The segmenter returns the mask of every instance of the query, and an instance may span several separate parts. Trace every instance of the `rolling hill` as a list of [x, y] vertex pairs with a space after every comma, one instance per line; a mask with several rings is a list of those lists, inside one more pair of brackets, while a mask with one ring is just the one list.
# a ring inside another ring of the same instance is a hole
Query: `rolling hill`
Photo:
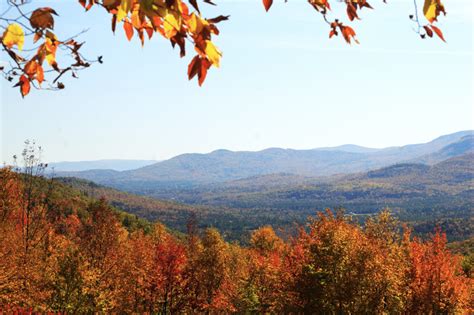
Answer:
[[[324, 208], [343, 208], [360, 220], [377, 212], [386, 207], [391, 208], [400, 219], [413, 225], [416, 232], [424, 234], [431, 232], [436, 224], [440, 224], [447, 231], [451, 239], [463, 239], [472, 236], [474, 193], [474, 152], [431, 165], [412, 163], [397, 164], [367, 172], [324, 178], [312, 178], [283, 173], [259, 176], [222, 183], [196, 186], [187, 188], [177, 187], [150, 189], [144, 192], [147, 196], [139, 196], [99, 185], [88, 181], [71, 178], [58, 179], [93, 198], [104, 197], [116, 208], [152, 221], [158, 220], [176, 230], [185, 231], [187, 220], [195, 215], [201, 227], [213, 226], [219, 228], [230, 239], [242, 239], [242, 235], [262, 225], [271, 224], [276, 227], [289, 227], [296, 223], [304, 223], [307, 217]], [[173, 199], [176, 201], [166, 201], [161, 199]]]

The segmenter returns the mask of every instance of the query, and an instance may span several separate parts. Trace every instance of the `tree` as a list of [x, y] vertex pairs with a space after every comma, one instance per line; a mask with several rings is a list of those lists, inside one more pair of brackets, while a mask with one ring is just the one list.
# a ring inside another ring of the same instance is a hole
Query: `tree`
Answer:
[[451, 254], [446, 247], [446, 235], [438, 229], [428, 242], [422, 242], [416, 238], [411, 244], [410, 253], [411, 265], [411, 269], [409, 277], [411, 281], [410, 286], [411, 297], [407, 308], [409, 313], [444, 314], [448, 314], [461, 313], [469, 307], [470, 300], [472, 292], [472, 279], [468, 279], [463, 276], [461, 268], [461, 257]]
[[[23, 97], [29, 93], [32, 87], [57, 90], [65, 87], [60, 80], [66, 73], [71, 73], [72, 77], [77, 77], [78, 72], [88, 67], [95, 62], [102, 63], [102, 57], [92, 60], [83, 56], [80, 50], [83, 44], [76, 41], [77, 34], [66, 39], [59, 39], [54, 32], [56, 11], [49, 7], [34, 8], [29, 14], [23, 8], [31, 1], [25, 0], [7, 0], [8, 9], [0, 17], [0, 28], [4, 29], [1, 39], [2, 46], [12, 62], [10, 67], [2, 66], [1, 70], [5, 78], [19, 88]], [[78, 0], [86, 11], [98, 6], [104, 9], [111, 15], [112, 32], [116, 31], [117, 24], [121, 24], [129, 41], [136, 35], [144, 46], [147, 37], [150, 41], [156, 33], [171, 43], [173, 47], [178, 46], [180, 57], [186, 56], [186, 43], [192, 46], [196, 53], [189, 64], [187, 73], [190, 80], [197, 76], [199, 86], [203, 83], [211, 66], [219, 67], [222, 54], [213, 41], [213, 36], [219, 35], [218, 23], [227, 20], [229, 16], [220, 15], [213, 18], [204, 18], [201, 14], [201, 8], [197, 0]], [[352, 27], [344, 24], [337, 17], [330, 21], [331, 3], [339, 3], [345, 6], [348, 18], [351, 22], [359, 18], [360, 10], [373, 8], [366, 0], [308, 0], [309, 5], [322, 15], [324, 22], [330, 27], [329, 38], [341, 35], [348, 44], [357, 43], [356, 33]], [[431, 37], [435, 34], [444, 41], [443, 33], [435, 24], [440, 14], [446, 12], [441, 0], [424, 0], [423, 7], [425, 22], [418, 14], [417, 0], [415, 0], [414, 14], [409, 17], [416, 26], [415, 30], [422, 38]], [[268, 11], [273, 4], [273, 0], [263, 0], [264, 8]], [[201, 0], [205, 3], [215, 5], [211, 0]], [[63, 60], [60, 65], [57, 60]]]
[[23, 165], [14, 169], [4, 168], [0, 170], [1, 195], [0, 222], [0, 256], [2, 263], [0, 267], [0, 276], [1, 280], [0, 291], [0, 303], [7, 301], [13, 306], [26, 307], [35, 307], [36, 310], [43, 311], [51, 293], [51, 284], [57, 264], [57, 256], [64, 248], [64, 242], [54, 234], [53, 226], [49, 220], [50, 208], [49, 198], [51, 194], [50, 187], [41, 176], [46, 166], [40, 162], [41, 149], [33, 142], [27, 141], [22, 155]]
[[271, 226], [265, 226], [253, 232], [251, 236], [249, 254], [249, 272], [245, 286], [247, 292], [246, 296], [252, 299], [251, 307], [258, 313], [273, 313], [281, 308], [281, 296], [283, 288], [281, 279], [281, 275], [284, 271], [283, 257], [284, 243], [276, 234]]
[[[202, 239], [196, 244], [189, 244], [188, 253], [189, 261], [185, 275], [186, 280], [187, 306], [191, 312], [207, 312], [205, 313], [224, 311], [233, 309], [233, 305], [231, 305], [232, 285], [230, 282], [230, 270], [227, 264], [229, 257], [228, 245], [217, 230], [213, 228], [205, 229]], [[196, 241], [191, 239], [192, 242]]]

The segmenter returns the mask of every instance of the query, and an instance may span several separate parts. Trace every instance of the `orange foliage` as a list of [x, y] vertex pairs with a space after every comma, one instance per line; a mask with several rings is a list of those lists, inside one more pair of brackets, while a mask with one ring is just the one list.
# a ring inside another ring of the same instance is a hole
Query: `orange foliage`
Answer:
[[411, 239], [408, 230], [401, 234], [399, 223], [386, 211], [367, 221], [364, 228], [350, 221], [348, 217], [327, 211], [310, 220], [309, 225], [288, 241], [282, 240], [270, 226], [262, 227], [251, 234], [248, 248], [227, 243], [216, 229], [207, 229], [200, 236], [197, 231], [186, 237], [175, 236], [158, 222], [148, 234], [140, 230], [129, 232], [119, 223], [117, 216], [104, 200], [82, 204], [73, 198], [67, 200], [59, 193], [61, 186], [55, 186], [52, 193], [45, 188], [47, 180], [21, 175], [5, 168], [0, 171], [0, 312], [25, 311], [80, 313], [218, 313], [241, 312], [270, 313], [383, 313], [406, 314], [468, 313], [473, 281], [460, 272], [460, 259], [446, 250], [446, 236], [439, 231], [429, 240]]

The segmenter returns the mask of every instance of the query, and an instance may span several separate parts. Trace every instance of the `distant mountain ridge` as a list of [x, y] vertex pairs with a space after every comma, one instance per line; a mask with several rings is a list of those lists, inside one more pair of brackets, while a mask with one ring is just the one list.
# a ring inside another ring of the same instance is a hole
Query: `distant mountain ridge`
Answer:
[[136, 169], [119, 172], [99, 170], [79, 172], [58, 173], [62, 176], [73, 176], [90, 180], [103, 184], [127, 190], [144, 189], [162, 186], [199, 185], [213, 183], [219, 183], [251, 177], [282, 173], [302, 176], [317, 177], [363, 172], [399, 163], [419, 163], [432, 164], [473, 151], [473, 131], [463, 131], [443, 136], [427, 143], [377, 149], [366, 148], [353, 145], [346, 145], [338, 147], [303, 150], [272, 148], [256, 152], [219, 150], [206, 154], [183, 154], [162, 162], [149, 165]]
[[104, 170], [123, 171], [135, 169], [157, 163], [159, 161], [153, 160], [131, 160], [111, 159], [105, 160], [79, 161], [69, 161], [55, 162], [49, 163], [49, 168], [54, 170], [58, 172], [75, 172], [95, 170], [99, 169]]

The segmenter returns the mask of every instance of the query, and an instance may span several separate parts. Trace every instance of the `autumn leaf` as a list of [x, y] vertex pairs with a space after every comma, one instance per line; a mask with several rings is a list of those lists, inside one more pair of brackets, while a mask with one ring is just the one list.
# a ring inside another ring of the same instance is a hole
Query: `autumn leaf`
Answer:
[[208, 22], [213, 23], [220, 23], [218, 22], [229, 20], [230, 15], [229, 17], [229, 15], [226, 16], [220, 15], [216, 17], [215, 18], [207, 19]]
[[134, 32], [132, 24], [127, 20], [125, 20], [123, 24], [123, 26], [126, 36], [129, 41], [132, 39]]
[[188, 79], [190, 80], [197, 75], [198, 77], [198, 82], [199, 86], [201, 86], [205, 80], [207, 73], [208, 70], [212, 64], [210, 63], [208, 59], [202, 58], [198, 55], [196, 55], [192, 60], [188, 66]]
[[358, 20], [359, 18], [357, 12], [356, 6], [351, 2], [350, 1], [347, 5], [347, 14], [350, 20], [351, 21], [352, 21], [357, 18]]
[[132, 7], [133, 0], [121, 0], [121, 3], [119, 7], [118, 6], [117, 19], [118, 21], [122, 21], [128, 14], [131, 11]]
[[38, 65], [36, 71], [36, 79], [40, 85], [41, 85], [41, 84], [44, 80], [44, 70], [42, 66], [40, 65]]
[[190, 32], [193, 33], [197, 34], [201, 32], [203, 27], [203, 24], [200, 17], [193, 13], [188, 21], [188, 23], [187, 24]]
[[13, 23], [8, 26], [3, 34], [3, 38], [2, 41], [5, 46], [9, 48], [12, 48], [15, 44], [21, 52], [23, 48], [25, 37], [24, 31], [20, 25], [16, 23]]
[[206, 40], [205, 53], [209, 60], [214, 66], [219, 67], [220, 65], [220, 59], [222, 55], [222, 54], [212, 42], [208, 40]]
[[170, 38], [174, 36], [180, 30], [181, 26], [181, 24], [179, 20], [174, 14], [169, 13], [165, 15], [163, 24], [165, 35], [166, 38]]
[[273, 4], [273, 0], [263, 0], [263, 4], [265, 8], [266, 11], [268, 11], [272, 5]]
[[26, 74], [31, 78], [36, 74], [37, 68], [37, 64], [36, 60], [31, 60], [25, 65], [24, 69], [23, 69]]
[[423, 12], [427, 20], [431, 23], [438, 20], [437, 19], [437, 18], [442, 11], [445, 15], [446, 13], [444, 7], [440, 0], [425, 0], [423, 8]]
[[355, 39], [355, 35], [356, 35], [355, 31], [350, 27], [348, 26], [341, 26], [342, 35], [348, 44], [351, 44], [351, 39], [354, 39], [354, 40], [357, 44], [359, 43], [357, 39]]
[[442, 32], [439, 28], [433, 25], [430, 25], [430, 26], [434, 32], [442, 41], [446, 42], [446, 41]]
[[47, 38], [44, 45], [45, 53], [45, 58], [49, 65], [53, 66], [56, 65], [56, 58], [57, 42], [52, 40], [49, 38]]
[[32, 14], [29, 20], [30, 20], [30, 24], [32, 28], [37, 29], [44, 29], [48, 28], [53, 29], [54, 27], [54, 21], [53, 14], [56, 15], [58, 14], [51, 8], [47, 7], [43, 8], [40, 8], [35, 10]]
[[434, 35], [433, 31], [428, 27], [430, 26], [423, 26], [423, 29], [424, 27], [426, 33], [429, 37], [433, 37], [433, 33]]
[[19, 86], [22, 97], [26, 96], [30, 91], [30, 82], [28, 78], [24, 75], [23, 75], [19, 78], [19, 82], [15, 85], [15, 87]]

